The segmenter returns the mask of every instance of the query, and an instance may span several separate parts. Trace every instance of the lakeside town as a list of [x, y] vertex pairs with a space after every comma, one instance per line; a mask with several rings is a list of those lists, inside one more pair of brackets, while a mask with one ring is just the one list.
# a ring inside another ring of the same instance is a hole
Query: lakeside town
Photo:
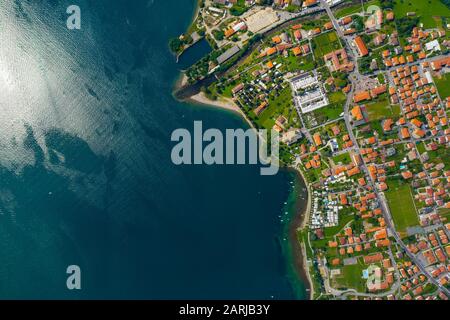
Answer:
[[308, 186], [309, 200], [303, 225], [298, 230], [312, 299], [399, 300], [447, 300], [450, 296], [450, 167], [449, 156], [450, 128], [448, 122], [450, 107], [450, 1], [442, 0], [355, 0], [201, 0], [193, 24], [186, 33], [170, 41], [170, 49], [179, 56], [200, 41], [207, 41], [212, 49], [209, 53], [185, 71], [183, 85], [201, 85], [200, 101], [215, 104], [232, 104], [255, 128], [276, 129], [281, 137], [280, 159], [284, 165], [298, 169]]

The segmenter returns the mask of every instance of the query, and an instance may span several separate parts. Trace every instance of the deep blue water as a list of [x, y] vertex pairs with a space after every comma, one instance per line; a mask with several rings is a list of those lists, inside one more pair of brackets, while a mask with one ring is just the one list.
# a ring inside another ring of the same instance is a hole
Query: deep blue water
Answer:
[[203, 40], [200, 40], [183, 53], [179, 58], [178, 63], [178, 67], [182, 69], [183, 70], [185, 70], [205, 56], [212, 51], [211, 47], [206, 39], [201, 39]]
[[[247, 127], [242, 120], [228, 112], [179, 103], [172, 98], [171, 91], [179, 69], [167, 48], [168, 39], [183, 32], [190, 22], [195, 1], [165, 0], [143, 1], [115, 0], [77, 1], [82, 11], [82, 31], [70, 31], [65, 28], [66, 10], [71, 1], [19, 1], [7, 0], [0, 3], [0, 219], [0, 298], [64, 298], [215, 299], [224, 298], [247, 299], [289, 299], [294, 297], [286, 260], [281, 253], [282, 229], [279, 216], [288, 197], [293, 175], [283, 172], [273, 177], [261, 177], [257, 167], [247, 166], [174, 166], [170, 160], [170, 135], [176, 128], [193, 128], [193, 120], [203, 120], [204, 127], [225, 128]], [[66, 267], [73, 264], [80, 265], [82, 274], [82, 291], [66, 290]]]

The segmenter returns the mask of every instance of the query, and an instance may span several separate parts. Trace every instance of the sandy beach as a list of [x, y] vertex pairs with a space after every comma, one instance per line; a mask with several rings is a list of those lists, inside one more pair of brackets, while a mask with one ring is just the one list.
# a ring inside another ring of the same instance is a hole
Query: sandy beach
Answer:
[[190, 97], [188, 101], [192, 103], [197, 104], [216, 107], [230, 111], [238, 114], [248, 123], [250, 127], [254, 127], [252, 123], [238, 106], [231, 98], [227, 98], [221, 97], [216, 100], [212, 100], [206, 97], [204, 93], [202, 92]]

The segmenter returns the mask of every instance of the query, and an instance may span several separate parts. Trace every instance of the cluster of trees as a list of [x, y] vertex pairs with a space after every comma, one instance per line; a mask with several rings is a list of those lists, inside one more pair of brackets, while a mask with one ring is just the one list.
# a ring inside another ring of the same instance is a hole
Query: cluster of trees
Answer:
[[246, 12], [248, 9], [245, 4], [245, 1], [243, 0], [238, 0], [230, 9], [230, 14], [234, 16], [239, 16]]
[[353, 15], [355, 16], [352, 16], [354, 26], [358, 33], [363, 31], [365, 27], [364, 22], [364, 18], [358, 15]]
[[450, 0], [441, 0], [442, 3], [446, 5], [446, 6], [450, 8]]
[[348, 82], [348, 75], [347, 73], [339, 72], [333, 72], [334, 83], [336, 87], [341, 88], [341, 89], [347, 86]]
[[361, 73], [365, 74], [369, 72], [370, 70], [370, 65], [372, 61], [373, 58], [369, 56], [365, 56], [367, 57], [361, 57], [363, 58], [359, 59], [358, 63], [360, 70]]
[[391, 10], [394, 6], [394, 1], [392, 0], [380, 0], [380, 4], [382, 9], [386, 9], [391, 8]]
[[224, 39], [225, 35], [223, 31], [218, 29], [214, 29], [212, 32], [212, 33], [214, 37], [217, 41], [220, 41]]
[[[185, 46], [193, 43], [193, 39], [191, 35], [190, 34], [186, 34], [182, 36], [170, 39], [169, 42], [169, 47], [171, 51], [175, 54], [179, 54], [183, 51]], [[200, 29], [199, 28], [196, 32], [200, 37], [204, 37], [206, 34], [206, 32], [204, 28]]]
[[416, 27], [419, 23], [419, 18], [415, 17], [400, 17], [402, 18], [397, 18], [397, 28], [400, 36], [406, 37], [411, 35], [411, 33], [414, 27]]

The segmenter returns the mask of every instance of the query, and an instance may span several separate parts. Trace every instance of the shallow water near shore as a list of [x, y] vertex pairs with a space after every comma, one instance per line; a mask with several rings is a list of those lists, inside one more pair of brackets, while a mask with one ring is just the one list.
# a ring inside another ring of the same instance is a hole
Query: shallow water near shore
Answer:
[[[65, 27], [66, 9], [70, 2], [61, 0], [34, 2], [6, 0], [0, 4], [0, 86], [3, 90], [0, 100], [0, 226], [0, 298], [116, 299], [290, 299], [301, 296], [293, 290], [288, 263], [279, 242], [285, 229], [279, 217], [291, 192], [292, 175], [284, 171], [273, 177], [261, 177], [256, 166], [176, 166], [172, 164], [170, 134], [177, 128], [193, 129], [194, 120], [202, 120], [205, 128], [247, 128], [246, 122], [230, 112], [176, 102], [171, 94], [180, 67], [168, 50], [168, 39], [185, 31], [189, 24], [196, 1], [133, 1], [79, 0], [83, 18], [81, 31], [70, 31]], [[66, 267], [73, 264], [81, 266], [82, 291], [69, 291], [66, 287]]]

